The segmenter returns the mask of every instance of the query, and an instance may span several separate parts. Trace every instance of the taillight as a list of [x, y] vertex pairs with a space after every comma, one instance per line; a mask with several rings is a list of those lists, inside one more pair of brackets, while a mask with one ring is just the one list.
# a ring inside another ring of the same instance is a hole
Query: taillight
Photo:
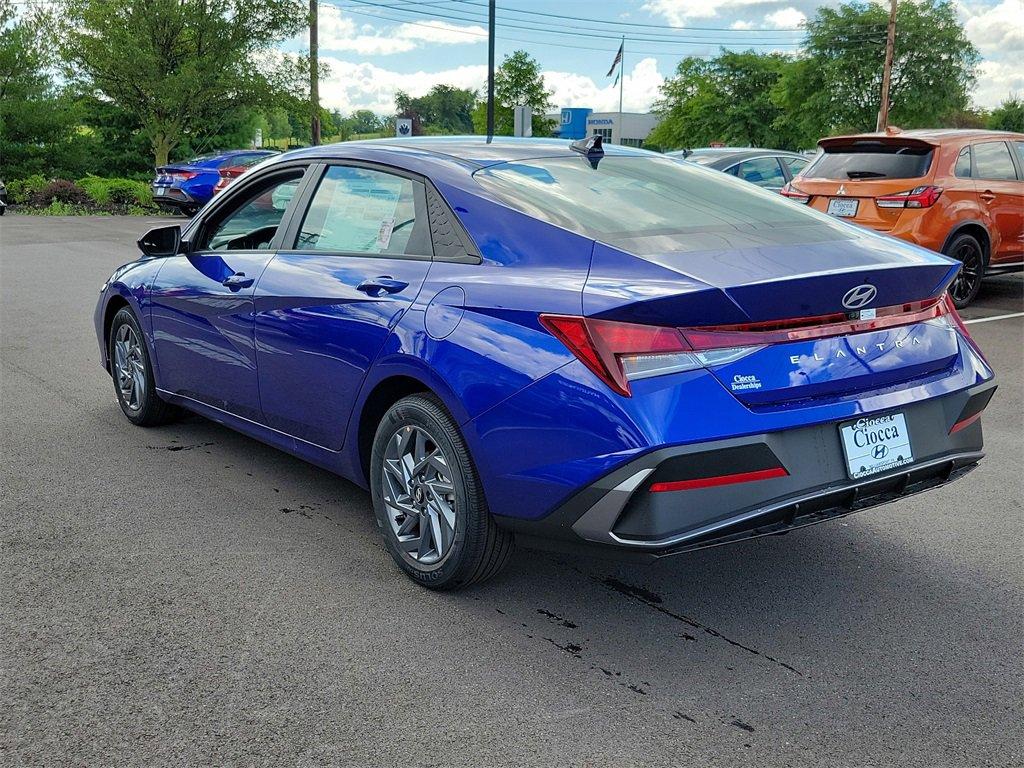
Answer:
[[856, 334], [913, 324], [941, 318], [955, 325], [972, 346], [977, 349], [948, 296], [853, 313], [835, 313], [827, 315], [730, 325], [677, 328], [645, 325], [573, 316], [541, 314], [539, 321], [585, 365], [617, 393], [631, 397], [630, 381], [728, 364], [770, 345]]
[[631, 397], [629, 381], [673, 373], [699, 369], [709, 365], [723, 364], [744, 356], [757, 348], [737, 349], [694, 349], [679, 329], [560, 315], [540, 315], [540, 322], [557, 338], [585, 365], [617, 393]]
[[784, 185], [780, 191], [782, 195], [798, 203], [804, 204], [808, 204], [811, 198], [811, 195], [805, 193], [793, 186], [792, 182], [789, 182]]
[[935, 204], [941, 195], [942, 188], [934, 186], [920, 186], [911, 190], [895, 194], [876, 197], [875, 202], [878, 207], [883, 208], [926, 208]]
[[187, 181], [199, 175], [198, 172], [173, 172], [169, 174], [171, 178], [177, 181]]

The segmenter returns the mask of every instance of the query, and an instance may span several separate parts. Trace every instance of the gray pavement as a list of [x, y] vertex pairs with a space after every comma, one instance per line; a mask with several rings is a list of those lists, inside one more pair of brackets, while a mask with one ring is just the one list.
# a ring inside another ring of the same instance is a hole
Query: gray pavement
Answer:
[[[521, 551], [501, 578], [462, 594], [433, 594], [414, 586], [394, 567], [378, 540], [367, 495], [343, 480], [197, 417], [158, 430], [135, 429], [118, 412], [109, 378], [99, 367], [91, 317], [99, 287], [115, 266], [134, 257], [133, 241], [149, 223], [143, 219], [3, 217], [0, 222], [0, 764], [52, 766], [434, 765], [439, 766], [1015, 766], [1023, 764], [1022, 731], [1024, 606], [1022, 550], [1022, 369], [1024, 317], [970, 326], [1002, 380], [984, 419], [988, 457], [977, 471], [951, 487], [799, 532], [683, 556], [647, 567]], [[989, 317], [1024, 310], [1024, 285], [1018, 275], [989, 282], [968, 317]]]

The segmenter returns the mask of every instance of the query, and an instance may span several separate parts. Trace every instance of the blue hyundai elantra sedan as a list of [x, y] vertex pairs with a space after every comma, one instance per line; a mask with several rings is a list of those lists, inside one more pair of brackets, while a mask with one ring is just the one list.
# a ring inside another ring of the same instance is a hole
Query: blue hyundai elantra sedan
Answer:
[[245, 174], [184, 227], [154, 228], [139, 241], [143, 257], [116, 270], [103, 287], [94, 318], [102, 356], [122, 411], [133, 424], [155, 427], [186, 408], [368, 487], [379, 527], [392, 558], [410, 577], [429, 588], [458, 588], [494, 575], [508, 560], [514, 543], [576, 547], [646, 559], [803, 527], [945, 484], [974, 469], [983, 454], [980, 416], [995, 390], [994, 374], [945, 294], [959, 266], [945, 257], [806, 209], [729, 176], [636, 149], [583, 142], [466, 137], [355, 142], [301, 150], [272, 158]]

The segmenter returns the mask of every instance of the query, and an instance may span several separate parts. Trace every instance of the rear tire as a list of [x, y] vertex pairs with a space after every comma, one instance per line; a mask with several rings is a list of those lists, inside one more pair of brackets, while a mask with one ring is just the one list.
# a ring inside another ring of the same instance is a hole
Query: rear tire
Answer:
[[375, 435], [370, 462], [370, 484], [375, 515], [387, 549], [400, 568], [416, 583], [434, 590], [458, 589], [491, 578], [507, 564], [513, 548], [513, 536], [497, 526], [487, 507], [477, 473], [459, 429], [438, 400], [428, 395], [412, 395], [397, 402], [383, 417]]
[[949, 293], [957, 310], [962, 309], [968, 306], [975, 298], [979, 292], [986, 268], [984, 249], [979, 241], [973, 236], [969, 234], [960, 234], [955, 237], [944, 250], [945, 255], [960, 261], [962, 266], [949, 289]]
[[161, 399], [157, 394], [150, 358], [143, 333], [132, 311], [127, 307], [122, 307], [112, 320], [108, 341], [108, 358], [116, 397], [123, 413], [134, 424], [145, 427], [156, 426], [174, 420], [180, 413], [179, 409]]

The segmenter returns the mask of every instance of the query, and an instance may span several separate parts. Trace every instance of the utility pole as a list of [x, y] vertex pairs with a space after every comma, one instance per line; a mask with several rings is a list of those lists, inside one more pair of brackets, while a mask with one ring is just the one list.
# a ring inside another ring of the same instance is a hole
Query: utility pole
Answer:
[[876, 126], [876, 131], [884, 131], [888, 126], [890, 103], [890, 94], [891, 72], [894, 55], [894, 44], [897, 9], [897, 0], [890, 0], [890, 12], [888, 24], [881, 92], [881, 103]]
[[310, 22], [309, 41], [310, 73], [311, 138], [311, 145], [318, 146], [321, 142], [321, 134], [318, 65], [318, 0], [310, 0], [309, 5]]
[[487, 113], [487, 141], [490, 142], [494, 135], [495, 109], [494, 101], [495, 91], [495, 28], [496, 0], [489, 0], [488, 39], [488, 90]]

